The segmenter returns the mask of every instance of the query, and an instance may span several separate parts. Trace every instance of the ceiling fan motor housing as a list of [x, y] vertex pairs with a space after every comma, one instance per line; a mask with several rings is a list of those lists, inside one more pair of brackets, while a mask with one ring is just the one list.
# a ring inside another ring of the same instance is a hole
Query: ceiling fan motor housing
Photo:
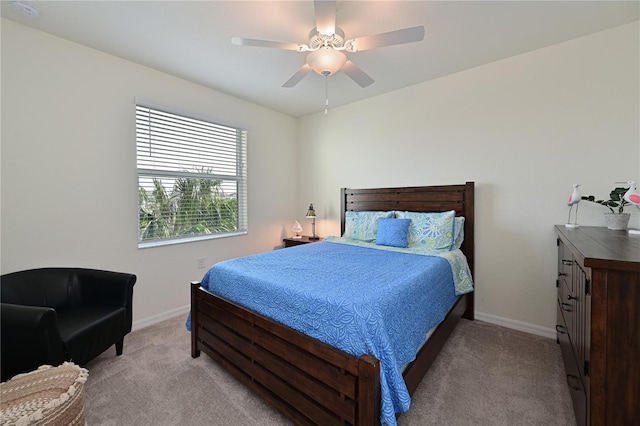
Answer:
[[344, 45], [344, 33], [339, 27], [335, 27], [335, 33], [330, 35], [325, 35], [318, 32], [317, 27], [314, 27], [309, 34], [309, 46], [311, 50], [316, 50], [324, 46], [329, 46], [335, 48], [342, 48]]

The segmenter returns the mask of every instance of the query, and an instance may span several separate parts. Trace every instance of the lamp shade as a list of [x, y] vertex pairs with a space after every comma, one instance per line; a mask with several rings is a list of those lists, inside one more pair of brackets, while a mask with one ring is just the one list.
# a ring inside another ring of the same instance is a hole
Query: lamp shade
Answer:
[[305, 217], [308, 218], [315, 218], [316, 216], [315, 210], [314, 209], [313, 204], [310, 204], [310, 205]]
[[308, 54], [306, 58], [307, 64], [317, 73], [325, 76], [334, 74], [339, 71], [346, 62], [347, 58], [343, 52], [335, 50], [329, 47], [321, 47], [321, 48]]

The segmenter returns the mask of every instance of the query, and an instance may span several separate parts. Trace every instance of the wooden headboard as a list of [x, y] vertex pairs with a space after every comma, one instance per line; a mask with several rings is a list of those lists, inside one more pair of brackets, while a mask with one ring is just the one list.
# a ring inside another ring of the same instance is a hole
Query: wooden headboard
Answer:
[[474, 274], [474, 182], [466, 182], [465, 184], [453, 185], [409, 187], [389, 188], [355, 189], [341, 188], [341, 236], [345, 230], [345, 211], [387, 211], [391, 210], [421, 212], [440, 212], [452, 210], [456, 210], [456, 216], [465, 216], [464, 240], [461, 248], [467, 259], [472, 275]]

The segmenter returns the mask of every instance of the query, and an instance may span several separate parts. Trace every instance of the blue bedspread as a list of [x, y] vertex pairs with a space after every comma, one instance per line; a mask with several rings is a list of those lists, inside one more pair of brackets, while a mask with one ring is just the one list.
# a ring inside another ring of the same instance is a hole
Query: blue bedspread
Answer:
[[[457, 297], [453, 281], [452, 268], [448, 260], [442, 257], [405, 253], [330, 242], [319, 242], [220, 262], [209, 269], [202, 281], [203, 288], [356, 356], [367, 353], [380, 360], [381, 408], [381, 423], [396, 425], [395, 413], [409, 410], [410, 398], [401, 373], [402, 368], [415, 358], [416, 351], [424, 341], [428, 330], [442, 321]], [[191, 326], [189, 317], [186, 328]]]

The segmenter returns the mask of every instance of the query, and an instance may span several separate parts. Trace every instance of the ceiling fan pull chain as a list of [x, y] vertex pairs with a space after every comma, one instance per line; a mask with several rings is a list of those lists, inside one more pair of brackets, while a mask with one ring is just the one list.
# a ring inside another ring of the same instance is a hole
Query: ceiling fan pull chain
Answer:
[[324, 75], [325, 83], [325, 107], [324, 114], [327, 115], [328, 113], [328, 103], [329, 105], [328, 96], [328, 74], [326, 74]]

